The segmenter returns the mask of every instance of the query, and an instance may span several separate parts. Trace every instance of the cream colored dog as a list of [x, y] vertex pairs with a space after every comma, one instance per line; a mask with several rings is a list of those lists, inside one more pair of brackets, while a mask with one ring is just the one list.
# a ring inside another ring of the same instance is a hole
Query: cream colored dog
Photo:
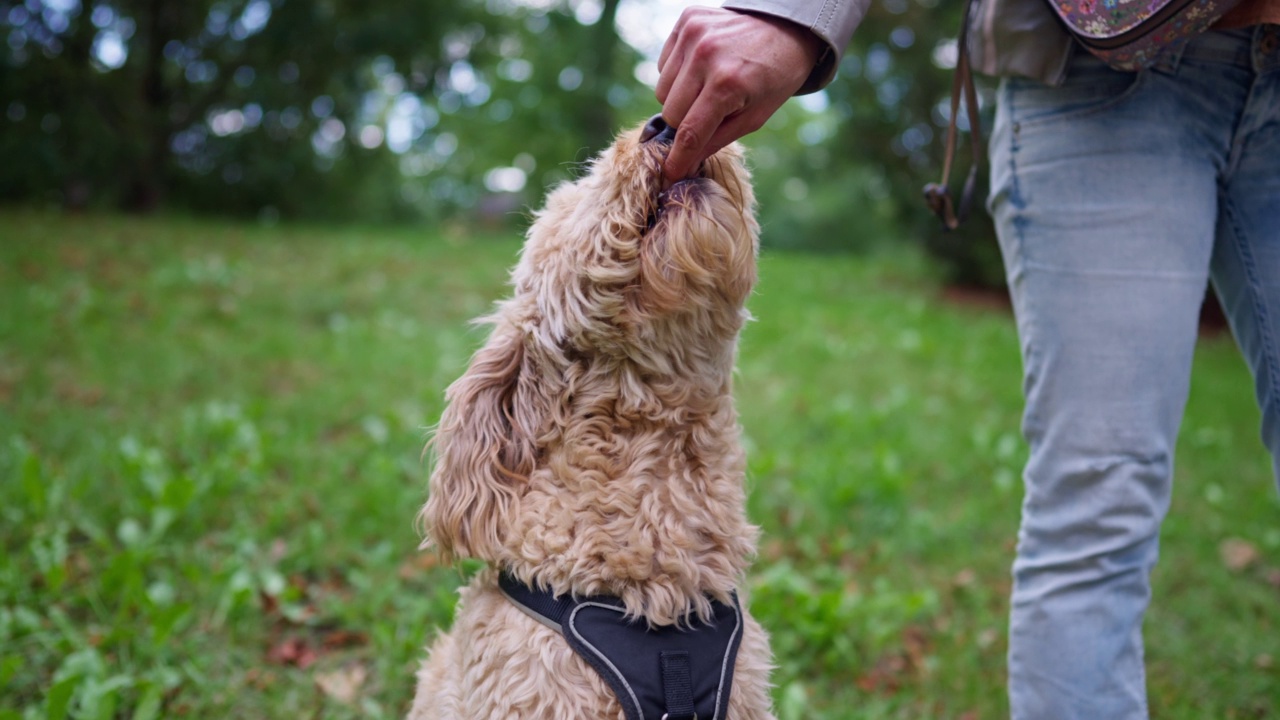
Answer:
[[[497, 569], [562, 596], [614, 595], [653, 627], [708, 618], [712, 599], [728, 604], [754, 553], [757, 532], [744, 515], [744, 458], [731, 388], [737, 336], [748, 315], [743, 305], [756, 279], [757, 232], [753, 192], [737, 145], [706, 160], [697, 176], [666, 188], [660, 169], [671, 134], [653, 137], [652, 127], [624, 133], [590, 165], [590, 173], [552, 191], [536, 218], [512, 277], [514, 293], [486, 319], [493, 331], [462, 377], [446, 391], [447, 406], [432, 444], [436, 460], [422, 517], [430, 544], [447, 558], [476, 557], [490, 564], [462, 592], [452, 631], [438, 638], [419, 674], [410, 720], [473, 719], [623, 719], [624, 713], [609, 686], [554, 630], [519, 610], [497, 587]], [[725, 718], [736, 720], [772, 718], [768, 677], [772, 661], [765, 632], [746, 612]]]

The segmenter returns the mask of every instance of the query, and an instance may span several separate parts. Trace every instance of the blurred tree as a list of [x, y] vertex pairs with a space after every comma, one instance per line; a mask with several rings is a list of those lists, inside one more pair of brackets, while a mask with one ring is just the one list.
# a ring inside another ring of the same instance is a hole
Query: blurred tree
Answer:
[[[113, 191], [122, 205], [141, 212], [157, 208], [167, 190], [181, 194], [191, 177], [218, 173], [230, 186], [249, 176], [289, 197], [282, 185], [307, 172], [318, 144], [331, 151], [358, 115], [370, 82], [369, 67], [378, 59], [404, 71], [400, 81], [419, 93], [430, 90], [445, 54], [444, 37], [453, 28], [482, 24], [489, 17], [476, 4], [393, 0], [190, 0], [180, 3], [157, 0], [106, 0], [83, 6], [79, 0], [27, 0], [23, 3], [0, 2], [0, 29], [7, 29], [8, 43], [0, 86], [10, 101], [4, 154], [9, 160], [0, 187], [5, 197], [28, 196], [38, 190], [56, 190], [72, 208], [88, 202], [90, 194]], [[235, 147], [242, 136], [255, 129], [271, 143], [251, 142], [253, 153]]]
[[619, 0], [443, 2], [428, 0], [196, 0], [179, 4], [160, 0], [0, 0], [0, 34], [7, 34], [0, 75], [8, 126], [0, 143], [0, 199], [55, 198], [72, 209], [94, 202], [148, 212], [163, 204], [206, 211], [313, 217], [387, 217], [474, 206], [481, 197], [511, 195], [516, 203], [530, 199], [523, 191], [531, 174], [541, 167], [538, 186], [565, 178], [562, 162], [589, 157], [613, 138], [618, 111], [645, 96], [631, 72], [640, 55], [620, 40], [615, 26]]
[[600, 17], [590, 26], [585, 63], [586, 69], [584, 86], [586, 102], [584, 120], [585, 139], [591, 149], [598, 150], [610, 142], [615, 132], [613, 109], [609, 101], [608, 92], [617, 74], [617, 58], [620, 42], [616, 27], [616, 19], [619, 0], [602, 0]]
[[[611, 142], [620, 124], [630, 124], [659, 109], [651, 91], [636, 79], [631, 71], [642, 58], [638, 52], [620, 40], [615, 22], [618, 0], [595, 3], [552, 3], [545, 5], [514, 5], [505, 9], [505, 20], [485, 42], [496, 63], [468, 63], [461, 89], [453, 78], [437, 86], [436, 106], [442, 112], [435, 143], [445, 137], [445, 149], [456, 148], [451, 154], [437, 155], [434, 165], [449, 167], [455, 172], [431, 180], [436, 195], [450, 194], [464, 205], [475, 203], [477, 193], [514, 193], [516, 203], [537, 201], [540, 190], [574, 175], [575, 163], [585, 161]], [[479, 82], [489, 89], [484, 102], [467, 102], [464, 90]]]
[[[658, 109], [652, 90], [636, 78], [654, 70], [619, 34], [619, 19], [638, 9], [617, 0], [249, 0], [0, 0], [0, 125], [0, 201], [54, 202], [76, 209], [90, 204], [146, 211], [161, 207], [253, 216], [364, 219], [478, 217], [485, 222], [508, 223], [607, 143], [620, 125], [635, 123]], [[937, 175], [960, 4], [951, 0], [876, 0], [829, 89], [789, 105], [751, 139], [767, 245], [843, 251], [907, 237], [921, 239], [955, 281], [999, 285], [999, 262], [985, 217], [978, 213], [961, 234], [943, 235], [919, 199], [922, 184]]]

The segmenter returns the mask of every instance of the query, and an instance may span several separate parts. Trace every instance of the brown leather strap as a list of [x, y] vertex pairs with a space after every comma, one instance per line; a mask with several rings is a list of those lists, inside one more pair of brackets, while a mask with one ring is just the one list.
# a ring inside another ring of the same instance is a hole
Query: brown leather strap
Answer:
[[[927, 184], [924, 190], [926, 203], [941, 220], [946, 230], [954, 230], [966, 219], [972, 204], [976, 183], [978, 167], [984, 152], [976, 90], [969, 61], [967, 37], [973, 0], [966, 0], [957, 42], [957, 62], [954, 74], [941, 182]], [[953, 205], [948, 185], [956, 148], [958, 131], [957, 126], [960, 99], [963, 94], [969, 120], [973, 158], [970, 170], [961, 193], [958, 209]]]

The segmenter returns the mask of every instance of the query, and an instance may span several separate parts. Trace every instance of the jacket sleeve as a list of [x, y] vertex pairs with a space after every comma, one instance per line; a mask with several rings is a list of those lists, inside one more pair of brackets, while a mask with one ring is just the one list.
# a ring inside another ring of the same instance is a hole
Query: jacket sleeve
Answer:
[[812, 93], [826, 86], [831, 80], [856, 27], [860, 24], [872, 0], [727, 0], [722, 7], [732, 10], [773, 16], [792, 22], [808, 29], [820, 38], [827, 46], [808, 78], [797, 94]]

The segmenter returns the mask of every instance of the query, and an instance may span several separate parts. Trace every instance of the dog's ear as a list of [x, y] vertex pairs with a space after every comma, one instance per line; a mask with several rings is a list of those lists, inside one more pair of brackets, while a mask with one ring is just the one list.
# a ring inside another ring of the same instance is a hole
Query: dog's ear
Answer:
[[514, 327], [498, 325], [484, 347], [475, 354], [465, 374], [446, 390], [447, 405], [429, 449], [435, 453], [435, 464], [430, 479], [428, 500], [420, 515], [428, 538], [425, 544], [435, 544], [446, 558], [474, 557], [490, 561], [497, 559], [514, 505], [536, 462], [536, 437], [546, 416], [544, 402], [531, 369], [522, 334]]

